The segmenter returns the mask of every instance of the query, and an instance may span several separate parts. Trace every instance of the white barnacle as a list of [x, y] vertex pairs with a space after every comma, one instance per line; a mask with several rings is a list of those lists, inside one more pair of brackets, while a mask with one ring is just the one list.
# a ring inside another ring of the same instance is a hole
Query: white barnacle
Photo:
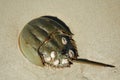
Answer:
[[46, 53], [48, 52], [44, 52], [43, 55], [45, 63], [46, 62], [50, 62], [51, 61], [51, 57]]
[[74, 57], [74, 51], [70, 49], [68, 53], [71, 58]]
[[45, 62], [50, 62], [51, 61], [51, 57], [44, 57]]
[[67, 43], [67, 41], [65, 37], [62, 37], [62, 42], [65, 46]]
[[52, 63], [56, 66], [58, 65], [60, 61], [58, 60], [56, 60]]
[[55, 59], [56, 55], [55, 51], [52, 51], [50, 55], [52, 59]]
[[68, 64], [69, 63], [68, 59], [62, 59], [62, 62], [60, 63], [64, 64]]

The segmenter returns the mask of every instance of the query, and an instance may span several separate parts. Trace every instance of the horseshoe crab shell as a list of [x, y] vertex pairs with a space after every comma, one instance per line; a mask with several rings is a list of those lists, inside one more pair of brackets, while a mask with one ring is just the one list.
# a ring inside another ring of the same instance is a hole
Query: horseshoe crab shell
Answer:
[[68, 67], [74, 62], [79, 62], [77, 63], [83, 62], [95, 64], [104, 66], [113, 67], [115, 66], [111, 65], [110, 65], [102, 63], [92, 61], [85, 59], [78, 59], [78, 54], [77, 49], [75, 43], [75, 42], [72, 38], [73, 35], [69, 28], [66, 24], [56, 17], [50, 16], [42, 16], [42, 17], [35, 19], [26, 24], [22, 31], [21, 32], [19, 36], [19, 45], [20, 49], [25, 57], [31, 62], [39, 66], [43, 67], [47, 65], [49, 65], [55, 67]]
[[42, 16], [42, 17], [35, 19], [31, 21], [26, 25], [25, 26], [21, 32], [19, 38], [19, 46], [24, 56], [31, 62], [37, 65], [41, 66], [45, 66], [46, 64], [57, 67], [62, 67], [71, 66], [69, 65], [73, 62], [69, 61], [72, 59], [76, 59], [78, 55], [75, 43], [73, 39], [72, 40], [72, 35], [73, 35], [69, 28], [60, 20], [58, 18], [49, 16]]

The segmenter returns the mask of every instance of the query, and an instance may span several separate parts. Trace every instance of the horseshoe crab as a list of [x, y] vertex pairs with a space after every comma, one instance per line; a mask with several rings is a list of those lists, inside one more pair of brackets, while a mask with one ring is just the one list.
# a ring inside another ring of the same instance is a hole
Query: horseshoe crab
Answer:
[[82, 62], [86, 62], [87, 63], [101, 65], [103, 66], [114, 67], [113, 65], [110, 65], [93, 61], [92, 61], [85, 59], [79, 59], [78, 57], [78, 53], [77, 48], [75, 42], [72, 38], [73, 34], [70, 30], [68, 26], [66, 24], [56, 17], [50, 16], [42, 16], [42, 17], [35, 19], [31, 21], [27, 24], [25, 26], [21, 32], [19, 36], [19, 45], [20, 49], [25, 57], [31, 62], [36, 65], [44, 67], [45, 65], [49, 65], [55, 67], [69, 67], [74, 62], [78, 62], [78, 63]]

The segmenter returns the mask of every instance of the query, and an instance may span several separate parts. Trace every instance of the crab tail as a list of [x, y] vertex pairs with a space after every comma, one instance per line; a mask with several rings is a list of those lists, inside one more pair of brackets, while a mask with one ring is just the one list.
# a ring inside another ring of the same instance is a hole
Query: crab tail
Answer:
[[88, 64], [101, 66], [108, 67], [116, 67], [113, 65], [107, 64], [99, 62], [93, 61], [87, 59], [83, 59], [82, 58], [78, 59], [75, 59], [71, 61], [78, 63], [83, 63]]

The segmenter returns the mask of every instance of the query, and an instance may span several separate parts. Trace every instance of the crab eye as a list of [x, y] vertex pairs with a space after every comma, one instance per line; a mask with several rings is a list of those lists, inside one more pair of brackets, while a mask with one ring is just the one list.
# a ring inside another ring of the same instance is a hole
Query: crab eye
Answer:
[[62, 37], [62, 42], [65, 46], [67, 43], [67, 41], [65, 37]]
[[74, 56], [74, 51], [73, 50], [69, 50], [69, 52], [68, 53], [70, 58], [73, 58]]

